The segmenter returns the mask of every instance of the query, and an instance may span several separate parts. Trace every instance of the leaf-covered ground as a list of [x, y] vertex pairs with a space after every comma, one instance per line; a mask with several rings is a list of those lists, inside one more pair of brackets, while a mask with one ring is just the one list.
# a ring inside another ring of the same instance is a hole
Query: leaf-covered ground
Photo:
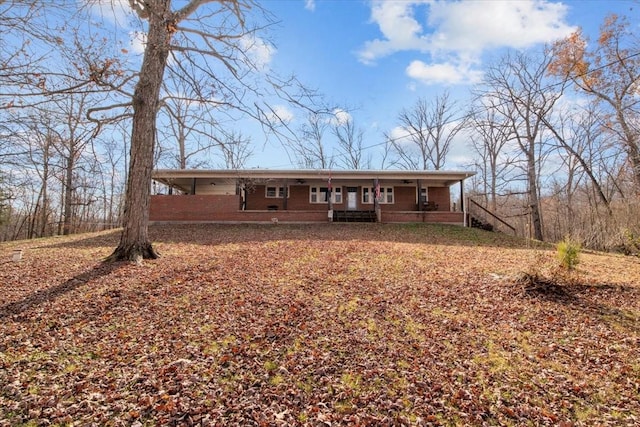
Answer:
[[[553, 277], [555, 249], [527, 247], [524, 243], [487, 232], [456, 227], [365, 224], [281, 225], [192, 225], [151, 227], [151, 236], [163, 257], [142, 264], [101, 264], [117, 244], [118, 232], [0, 244], [0, 425], [259, 425], [356, 426], [383, 425], [640, 425], [640, 259], [592, 252], [582, 254], [578, 272], [563, 284], [529, 292], [517, 279], [524, 272]], [[23, 260], [12, 262], [12, 250], [24, 248]]]

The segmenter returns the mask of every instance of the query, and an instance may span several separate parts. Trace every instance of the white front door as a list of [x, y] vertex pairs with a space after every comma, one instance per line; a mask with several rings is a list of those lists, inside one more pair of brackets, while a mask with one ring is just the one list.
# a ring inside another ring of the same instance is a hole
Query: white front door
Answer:
[[356, 210], [357, 208], [357, 188], [353, 187], [349, 187], [347, 190], [347, 209], [350, 210]]

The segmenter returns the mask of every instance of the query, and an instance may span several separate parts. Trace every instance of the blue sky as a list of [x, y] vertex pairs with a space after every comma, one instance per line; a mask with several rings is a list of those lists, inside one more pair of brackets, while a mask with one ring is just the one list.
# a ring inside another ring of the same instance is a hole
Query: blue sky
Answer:
[[[538, 49], [580, 28], [594, 41], [606, 16], [612, 13], [627, 17], [633, 25], [639, 25], [640, 0], [576, 0], [570, 1], [530, 0], [264, 0], [259, 3], [278, 21], [263, 35], [273, 46], [259, 39], [252, 39], [253, 53], [268, 68], [283, 76], [294, 74], [307, 86], [317, 90], [329, 104], [337, 107], [335, 119], [349, 119], [364, 132], [364, 147], [370, 147], [365, 154], [372, 159], [371, 168], [380, 169], [385, 135], [399, 136], [397, 117], [403, 109], [411, 109], [420, 98], [430, 100], [447, 90], [463, 116], [470, 100], [470, 90], [482, 80], [484, 69], [508, 49]], [[254, 145], [253, 154], [246, 166], [266, 168], [297, 168], [296, 164], [275, 138], [265, 134], [258, 125], [238, 121], [234, 130], [252, 138]], [[447, 169], [469, 169], [472, 157], [462, 134], [454, 142], [446, 163]], [[302, 113], [276, 101], [273, 105], [281, 116], [289, 119], [291, 128], [297, 130], [307, 119]], [[127, 28], [128, 1], [119, 0], [122, 6], [120, 28]], [[331, 133], [327, 131], [324, 140], [330, 151], [335, 144]], [[133, 42], [132, 53], [141, 54], [142, 44], [139, 38]], [[111, 11], [112, 0], [98, 0], [98, 4]], [[180, 7], [185, 0], [174, 0], [174, 7]]]
[[[428, 98], [448, 90], [462, 108], [467, 104], [471, 87], [481, 80], [484, 66], [507, 48], [523, 49], [540, 47], [579, 28], [594, 40], [605, 17], [611, 13], [627, 16], [632, 23], [637, 21], [640, 4], [636, 1], [600, 1], [478, 0], [445, 1], [411, 0], [370, 1], [366, 0], [267, 0], [262, 3], [281, 22], [270, 31], [276, 49], [270, 54], [270, 67], [284, 74], [294, 73], [306, 84], [320, 91], [330, 103], [349, 111], [349, 116], [365, 133], [365, 145], [378, 145], [370, 150], [374, 158], [373, 167], [379, 166], [375, 160], [384, 139], [383, 132], [391, 132], [398, 123], [397, 116], [403, 108], [411, 108], [420, 97]], [[249, 167], [291, 168], [295, 166], [273, 144], [257, 145]], [[463, 141], [457, 141], [448, 161], [449, 168], [464, 169], [466, 147]], [[305, 118], [292, 116], [292, 124]]]

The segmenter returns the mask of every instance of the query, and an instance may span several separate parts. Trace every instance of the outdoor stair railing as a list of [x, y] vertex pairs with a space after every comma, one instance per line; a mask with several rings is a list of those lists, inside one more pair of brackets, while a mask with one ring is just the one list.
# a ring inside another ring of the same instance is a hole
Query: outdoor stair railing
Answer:
[[468, 221], [469, 226], [491, 230], [502, 231], [503, 226], [507, 228], [513, 235], [517, 235], [516, 229], [511, 225], [476, 201], [468, 197]]

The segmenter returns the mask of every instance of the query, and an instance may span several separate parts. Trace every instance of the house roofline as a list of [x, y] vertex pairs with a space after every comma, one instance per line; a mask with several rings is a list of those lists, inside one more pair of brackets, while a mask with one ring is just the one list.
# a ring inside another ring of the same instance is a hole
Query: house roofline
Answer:
[[417, 179], [445, 181], [454, 182], [463, 180], [477, 174], [472, 171], [446, 171], [442, 170], [434, 171], [382, 170], [364, 170], [302, 169], [258, 169], [212, 169], [208, 170], [200, 169], [157, 169], [153, 171], [152, 178], [161, 181], [182, 178], [216, 178], [220, 179], [241, 178], [268, 179], [326, 179], [330, 177], [337, 180], [342, 179], [377, 179], [400, 180]]

